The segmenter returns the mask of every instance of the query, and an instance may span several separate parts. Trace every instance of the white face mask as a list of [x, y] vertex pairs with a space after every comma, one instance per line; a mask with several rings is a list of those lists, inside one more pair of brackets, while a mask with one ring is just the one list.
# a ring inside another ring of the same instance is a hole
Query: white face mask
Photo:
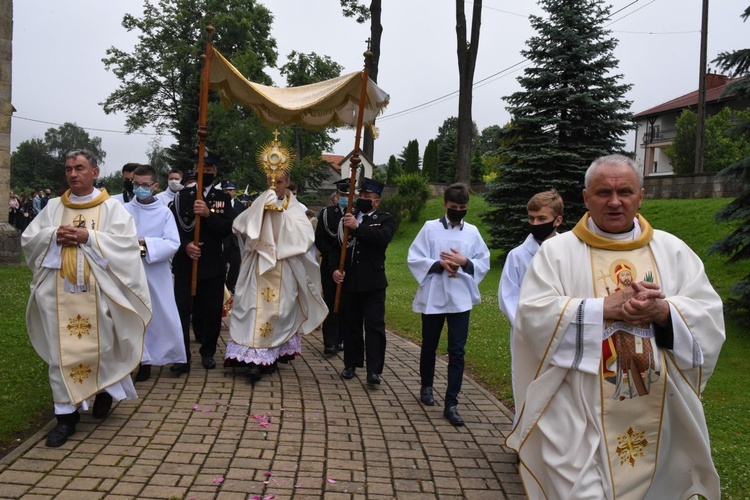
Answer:
[[182, 189], [183, 187], [180, 180], [173, 179], [168, 180], [168, 184], [170, 191], [171, 189], [174, 193]]

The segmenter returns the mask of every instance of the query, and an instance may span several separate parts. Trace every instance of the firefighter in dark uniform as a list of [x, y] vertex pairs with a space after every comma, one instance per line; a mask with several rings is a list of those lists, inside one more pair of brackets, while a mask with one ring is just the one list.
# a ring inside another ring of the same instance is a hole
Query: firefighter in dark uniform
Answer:
[[[222, 239], [230, 235], [234, 216], [229, 195], [217, 189], [213, 185], [217, 170], [218, 156], [208, 153], [204, 160], [203, 183], [203, 200], [196, 200], [197, 184], [180, 190], [171, 207], [177, 223], [181, 242], [180, 247], [173, 259], [173, 267], [175, 296], [182, 326], [188, 362], [175, 364], [170, 368], [173, 373], [184, 373], [190, 371], [190, 342], [189, 329], [191, 322], [197, 340], [202, 344], [200, 350], [202, 365], [208, 370], [216, 367], [214, 357], [221, 326], [226, 268], [222, 250]], [[194, 260], [198, 260], [198, 271], [196, 296], [191, 298], [191, 279]], [[201, 217], [200, 230], [200, 244], [197, 248], [193, 243], [196, 214]]]
[[324, 300], [329, 310], [328, 314], [322, 325], [324, 348], [324, 354], [332, 355], [343, 350], [343, 339], [340, 332], [340, 315], [333, 312], [334, 308], [336, 285], [333, 280], [331, 269], [338, 269], [340, 250], [338, 235], [339, 225], [345, 211], [348, 200], [349, 180], [343, 179], [336, 183], [336, 191], [333, 196], [333, 204], [322, 209], [318, 216], [318, 222], [315, 233], [315, 245], [321, 255], [320, 271], [321, 277], [321, 284]]
[[367, 381], [369, 385], [381, 384], [380, 376], [383, 370], [386, 346], [385, 321], [385, 303], [387, 282], [385, 271], [386, 250], [396, 230], [395, 219], [388, 213], [377, 210], [384, 185], [378, 181], [364, 177], [354, 211], [343, 216], [341, 226], [349, 227], [349, 239], [344, 274], [336, 268], [332, 273], [334, 282], [343, 284], [342, 297], [338, 313], [343, 314], [344, 368], [340, 375], [345, 379], [354, 378], [356, 367], [363, 367], [366, 359]]

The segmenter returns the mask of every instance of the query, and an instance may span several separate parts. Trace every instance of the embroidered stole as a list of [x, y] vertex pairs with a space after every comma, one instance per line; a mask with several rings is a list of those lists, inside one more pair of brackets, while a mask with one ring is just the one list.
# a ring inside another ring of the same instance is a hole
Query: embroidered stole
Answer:
[[[656, 465], [663, 404], [666, 391], [666, 372], [662, 353], [655, 343], [652, 325], [631, 325], [621, 321], [607, 321], [604, 335], [600, 383], [602, 407], [602, 422], [615, 498], [643, 498], [652, 481]], [[591, 263], [596, 297], [605, 297], [635, 282], [648, 281], [658, 283], [657, 271], [649, 246], [627, 250], [605, 250], [591, 246]]]
[[253, 337], [252, 347], [259, 348], [270, 348], [273, 344], [273, 332], [275, 331], [280, 312], [280, 298], [282, 287], [282, 263], [277, 261], [277, 265], [262, 274], [259, 273], [259, 266], [256, 265], [254, 270], [256, 279], [256, 313]]
[[[98, 391], [98, 378], [100, 345], [97, 316], [98, 312], [97, 293], [97, 283], [81, 248], [69, 246], [63, 248], [61, 269], [57, 273], [56, 284], [60, 355], [60, 368], [73, 404], [77, 404]], [[83, 208], [64, 205], [61, 223], [81, 227], [95, 228], [99, 225], [101, 203], [93, 206]]]

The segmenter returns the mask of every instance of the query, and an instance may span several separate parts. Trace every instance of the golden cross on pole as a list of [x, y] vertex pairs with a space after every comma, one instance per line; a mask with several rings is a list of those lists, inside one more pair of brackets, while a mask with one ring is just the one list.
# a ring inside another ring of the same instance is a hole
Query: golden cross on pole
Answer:
[[273, 134], [274, 136], [274, 141], [278, 141], [278, 135], [280, 134], [278, 130], [274, 130]]
[[367, 46], [367, 50], [369, 51], [371, 47], [371, 39], [369, 36], [367, 40], [366, 39]]
[[603, 282], [608, 295], [610, 295], [610, 290], [606, 283], [607, 278], [610, 278], [610, 274], [605, 274], [600, 268], [600, 275], [595, 279], [598, 280], [602, 280]]

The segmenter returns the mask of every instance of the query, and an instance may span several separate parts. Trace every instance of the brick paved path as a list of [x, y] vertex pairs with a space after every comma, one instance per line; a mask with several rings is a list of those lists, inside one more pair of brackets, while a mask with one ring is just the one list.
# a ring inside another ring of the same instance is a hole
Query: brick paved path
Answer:
[[[304, 355], [252, 386], [239, 369], [223, 368], [207, 371], [200, 366], [200, 357], [194, 355], [191, 374], [177, 378], [166, 369], [155, 368], [151, 380], [136, 384], [141, 400], [116, 404], [112, 415], [100, 423], [84, 413], [75, 433], [62, 448], [45, 448], [44, 436], [53, 423], [0, 461], [0, 498], [48, 498], [85, 500], [97, 498], [219, 499], [352, 498], [484, 498], [489, 499], [524, 498], [515, 466], [515, 455], [502, 446], [512, 416], [495, 398], [467, 377], [464, 382], [459, 408], [467, 426], [455, 429], [442, 416], [442, 397], [446, 383], [446, 365], [438, 362], [435, 385], [438, 405], [426, 408], [419, 403], [419, 347], [390, 333], [383, 384], [370, 390], [360, 369], [354, 379], [344, 382], [338, 374], [343, 366], [340, 356], [323, 357], [320, 332], [305, 337]], [[223, 345], [216, 357], [223, 355]]]

